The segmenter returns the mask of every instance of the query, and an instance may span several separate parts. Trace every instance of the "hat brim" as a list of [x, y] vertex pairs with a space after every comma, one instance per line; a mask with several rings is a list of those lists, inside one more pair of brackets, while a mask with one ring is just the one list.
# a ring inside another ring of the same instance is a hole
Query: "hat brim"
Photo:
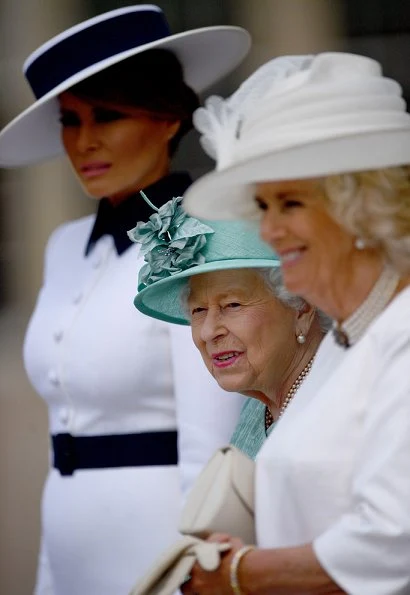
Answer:
[[174, 52], [183, 65], [185, 82], [197, 92], [201, 92], [234, 69], [243, 59], [249, 51], [251, 42], [249, 33], [240, 27], [228, 26], [215, 26], [202, 28], [169, 36], [115, 55], [81, 71], [68, 79], [38, 100], [9, 123], [0, 134], [0, 166], [11, 167], [27, 165], [55, 157], [63, 152], [59, 119], [58, 95], [80, 82], [105, 69], [135, 55], [151, 49], [166, 49]]
[[211, 172], [194, 182], [185, 193], [183, 204], [185, 210], [191, 215], [202, 218], [223, 220], [254, 217], [256, 212], [254, 197], [254, 185], [263, 182], [314, 178], [349, 172], [365, 171], [410, 164], [410, 131], [402, 129], [363, 133], [319, 140], [301, 145], [282, 148], [274, 151], [266, 151], [235, 164], [223, 170]]
[[142, 313], [154, 318], [167, 322], [182, 325], [191, 325], [184, 311], [181, 299], [181, 294], [189, 278], [193, 276], [205, 273], [226, 270], [245, 269], [268, 268], [276, 268], [280, 266], [280, 261], [276, 258], [271, 259], [248, 259], [228, 260], [212, 262], [196, 266], [156, 282], [139, 291], [134, 300], [135, 307]]

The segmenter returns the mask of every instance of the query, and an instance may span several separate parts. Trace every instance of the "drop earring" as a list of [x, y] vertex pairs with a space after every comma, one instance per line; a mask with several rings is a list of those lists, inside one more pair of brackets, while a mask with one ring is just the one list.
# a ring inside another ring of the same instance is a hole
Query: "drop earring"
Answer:
[[301, 331], [297, 336], [296, 338], [298, 343], [300, 344], [304, 344], [306, 342], [306, 338], [304, 334]]

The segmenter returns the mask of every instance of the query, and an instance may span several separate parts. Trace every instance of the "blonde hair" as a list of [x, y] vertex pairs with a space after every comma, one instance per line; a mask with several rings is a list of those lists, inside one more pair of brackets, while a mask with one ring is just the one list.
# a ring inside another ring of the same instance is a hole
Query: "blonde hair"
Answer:
[[396, 270], [402, 273], [410, 273], [410, 166], [402, 166], [355, 173], [351, 173], [328, 176], [323, 181], [325, 194], [330, 204], [330, 212], [340, 224], [352, 235], [364, 240], [367, 246], [374, 248], [380, 251]]

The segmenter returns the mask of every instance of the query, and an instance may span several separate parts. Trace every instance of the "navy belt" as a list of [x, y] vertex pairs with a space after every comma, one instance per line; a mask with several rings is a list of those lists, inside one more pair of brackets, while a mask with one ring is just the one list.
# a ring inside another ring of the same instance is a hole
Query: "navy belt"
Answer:
[[130, 434], [88, 436], [73, 436], [67, 432], [51, 436], [54, 455], [53, 466], [60, 471], [61, 475], [72, 475], [76, 469], [94, 469], [126, 467], [176, 465], [178, 461], [177, 440], [177, 431], [162, 431], [160, 432], [147, 432]]

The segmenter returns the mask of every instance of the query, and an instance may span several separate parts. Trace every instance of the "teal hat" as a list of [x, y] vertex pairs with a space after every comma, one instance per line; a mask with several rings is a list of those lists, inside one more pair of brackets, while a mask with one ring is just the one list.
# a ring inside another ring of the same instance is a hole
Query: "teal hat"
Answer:
[[161, 207], [152, 215], [147, 223], [140, 223], [127, 234], [134, 241], [141, 244], [141, 251], [146, 263], [140, 270], [138, 281], [138, 292], [134, 300], [135, 307], [141, 312], [151, 317], [176, 324], [189, 325], [190, 321], [184, 309], [182, 298], [190, 277], [204, 273], [223, 270], [258, 268], [278, 268], [281, 262], [271, 248], [260, 240], [257, 223], [238, 221], [206, 221], [192, 218], [181, 207], [182, 197], [173, 199]]

